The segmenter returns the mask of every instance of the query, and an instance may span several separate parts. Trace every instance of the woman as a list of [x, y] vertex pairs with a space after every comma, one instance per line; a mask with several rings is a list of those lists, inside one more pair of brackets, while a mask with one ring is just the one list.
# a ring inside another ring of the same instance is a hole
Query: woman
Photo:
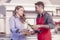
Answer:
[[10, 26], [11, 36], [11, 40], [26, 40], [26, 32], [28, 32], [28, 29], [27, 31], [24, 25], [25, 19], [24, 10], [23, 6], [16, 6], [15, 11], [14, 9], [13, 16], [10, 18], [9, 23], [10, 21]]

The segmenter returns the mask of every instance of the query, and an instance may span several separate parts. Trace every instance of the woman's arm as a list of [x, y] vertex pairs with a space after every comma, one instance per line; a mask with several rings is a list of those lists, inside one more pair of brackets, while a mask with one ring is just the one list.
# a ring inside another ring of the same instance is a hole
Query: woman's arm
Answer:
[[[16, 27], [16, 23], [14, 18], [12, 16], [12, 19], [11, 17], [9, 21], [10, 25], [10, 31], [13, 33], [19, 33], [19, 35], [24, 35], [24, 30], [22, 30]], [[19, 25], [20, 25], [20, 24], [19, 23]]]
[[16, 27], [14, 18], [12, 16], [9, 21], [10, 27], [10, 31], [16, 33], [17, 33], [19, 29]]

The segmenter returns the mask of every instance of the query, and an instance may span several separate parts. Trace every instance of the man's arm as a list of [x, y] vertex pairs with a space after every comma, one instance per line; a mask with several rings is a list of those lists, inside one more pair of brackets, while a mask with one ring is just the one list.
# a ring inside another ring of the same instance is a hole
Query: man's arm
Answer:
[[45, 15], [47, 16], [47, 24], [45, 25], [46, 24], [42, 25], [37, 25], [36, 27], [40, 28], [38, 27], [49, 28], [54, 28], [55, 24], [53, 20], [51, 15], [47, 14], [49, 15]]

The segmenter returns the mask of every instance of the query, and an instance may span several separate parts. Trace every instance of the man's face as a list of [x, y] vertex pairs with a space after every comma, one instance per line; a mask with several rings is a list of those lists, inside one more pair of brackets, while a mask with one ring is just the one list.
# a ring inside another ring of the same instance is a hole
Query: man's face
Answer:
[[35, 4], [35, 9], [37, 13], [40, 13], [42, 10], [43, 9], [41, 5], [40, 6], [36, 5]]

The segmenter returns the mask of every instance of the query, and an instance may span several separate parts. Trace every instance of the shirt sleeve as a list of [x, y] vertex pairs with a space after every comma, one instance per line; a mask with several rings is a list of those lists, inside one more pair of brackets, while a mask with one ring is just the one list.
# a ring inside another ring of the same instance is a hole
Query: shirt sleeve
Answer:
[[48, 15], [48, 19], [47, 20], [48, 24], [51, 29], [54, 28], [55, 24], [53, 20], [51, 15]]
[[10, 31], [16, 33], [17, 33], [19, 29], [16, 27], [15, 23], [14, 18], [10, 18], [9, 22], [10, 26]]
[[[24, 35], [24, 33], [23, 33], [18, 30], [22, 30], [16, 27], [15, 19], [13, 17], [9, 19], [10, 29], [11, 32], [14, 33], [18, 33], [20, 35]], [[20, 25], [20, 24], [19, 23], [19, 25]]]

